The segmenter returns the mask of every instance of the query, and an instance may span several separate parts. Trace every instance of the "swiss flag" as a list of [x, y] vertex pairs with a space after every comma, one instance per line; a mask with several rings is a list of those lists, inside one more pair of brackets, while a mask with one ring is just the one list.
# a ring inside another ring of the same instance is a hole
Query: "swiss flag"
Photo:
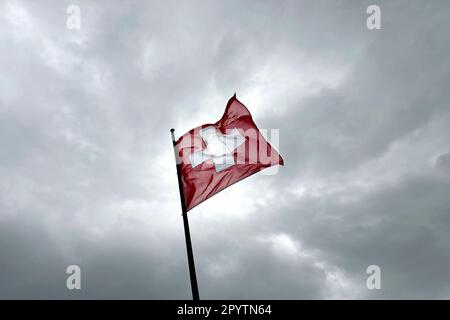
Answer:
[[271, 166], [284, 164], [283, 159], [273, 147], [268, 143], [255, 124], [249, 111], [234, 95], [228, 102], [224, 114], [220, 120], [213, 124], [205, 124], [191, 130], [179, 138], [176, 142], [176, 146], [181, 164], [181, 178], [183, 186], [185, 203], [187, 211], [231, 185], [251, 175]]

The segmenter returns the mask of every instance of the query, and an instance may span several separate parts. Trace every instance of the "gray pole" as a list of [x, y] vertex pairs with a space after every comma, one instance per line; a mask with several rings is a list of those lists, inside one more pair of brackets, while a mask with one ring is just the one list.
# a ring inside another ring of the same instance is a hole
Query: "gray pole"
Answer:
[[174, 129], [169, 130], [171, 133], [176, 162], [178, 181], [182, 212], [183, 222], [185, 234], [185, 239], [187, 252], [188, 262], [192, 292], [193, 300], [200, 300], [195, 268], [192, 246], [191, 240], [188, 220], [183, 187], [181, 175], [181, 164], [179, 160], [179, 156], [176, 144], [174, 133]]

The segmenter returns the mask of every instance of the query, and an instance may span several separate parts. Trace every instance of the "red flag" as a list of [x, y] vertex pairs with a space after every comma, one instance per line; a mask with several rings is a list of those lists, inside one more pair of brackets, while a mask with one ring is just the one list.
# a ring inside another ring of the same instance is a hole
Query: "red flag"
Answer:
[[210, 197], [231, 185], [251, 175], [271, 166], [284, 164], [283, 159], [272, 146], [268, 143], [255, 124], [249, 111], [234, 95], [228, 102], [224, 114], [220, 120], [213, 124], [206, 124], [193, 129], [179, 138], [176, 144], [181, 164], [181, 176], [183, 185], [185, 202], [188, 211]]

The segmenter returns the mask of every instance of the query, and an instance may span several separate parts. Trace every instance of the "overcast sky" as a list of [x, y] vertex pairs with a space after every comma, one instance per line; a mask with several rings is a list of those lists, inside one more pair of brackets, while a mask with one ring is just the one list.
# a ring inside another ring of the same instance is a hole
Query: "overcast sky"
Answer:
[[[191, 295], [176, 175], [169, 129], [174, 127], [178, 136], [198, 125], [218, 121], [233, 92], [249, 108], [259, 128], [280, 128], [280, 152], [286, 162], [275, 176], [257, 174], [233, 186], [190, 211], [189, 218], [201, 298], [249, 299], [450, 298], [450, 35], [450, 1], [418, 1], [248, 1], [31, 1], [0, 0], [0, 298], [88, 298], [191, 299]], [[73, 264], [81, 266], [81, 291], [66, 289], [66, 267]], [[374, 3], [380, 5], [382, 30], [367, 30], [367, 6]], [[366, 289], [366, 267], [380, 265], [382, 290]], [[81, 30], [68, 30], [66, 8], [73, 3], [81, 8]]]

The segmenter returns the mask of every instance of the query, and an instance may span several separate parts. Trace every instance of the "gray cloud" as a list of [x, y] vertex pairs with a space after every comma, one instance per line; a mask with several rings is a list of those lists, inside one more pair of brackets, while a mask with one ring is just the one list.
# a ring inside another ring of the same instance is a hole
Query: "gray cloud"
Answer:
[[444, 172], [450, 172], [450, 154], [448, 151], [447, 153], [443, 153], [438, 156], [435, 161], [435, 165], [436, 167]]
[[[367, 1], [356, 4], [345, 1], [197, 1], [193, 3], [127, 1], [127, 5], [112, 1], [76, 1], [82, 12], [82, 30], [74, 31], [66, 29], [66, 7], [74, 1], [8, 1], [0, 5], [0, 245], [0, 298], [191, 298], [172, 149], [168, 128], [175, 127], [178, 135], [200, 124], [218, 121], [228, 98], [237, 90], [238, 98], [248, 106], [260, 128], [280, 128], [280, 151], [286, 163], [275, 176], [256, 175], [230, 188], [193, 210], [189, 216], [201, 296], [205, 298], [328, 298], [446, 298], [450, 297], [448, 238], [450, 121], [448, 84], [450, 76], [448, 24], [450, 5], [445, 1], [379, 1], [382, 11], [382, 31], [369, 31], [365, 25]], [[79, 264], [82, 271], [82, 291], [67, 291], [65, 268], [70, 264]], [[382, 268], [382, 290], [366, 290], [366, 267], [374, 263]]]

